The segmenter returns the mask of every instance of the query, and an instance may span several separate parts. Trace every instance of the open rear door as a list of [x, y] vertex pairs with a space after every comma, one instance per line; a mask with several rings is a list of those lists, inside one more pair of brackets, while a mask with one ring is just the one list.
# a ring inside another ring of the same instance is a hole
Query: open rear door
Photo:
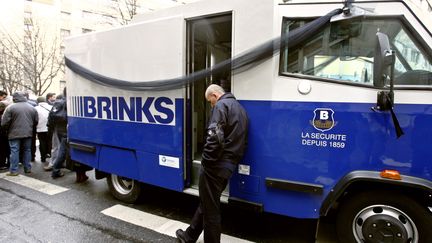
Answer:
[[[229, 13], [209, 17], [190, 19], [187, 23], [187, 49], [188, 61], [187, 72], [191, 73], [206, 69], [224, 60], [231, 58], [232, 52], [232, 15]], [[187, 119], [187, 131], [186, 144], [188, 144], [187, 150], [187, 180], [190, 184], [190, 188], [198, 188], [198, 179], [202, 153], [205, 137], [205, 131], [210, 114], [210, 106], [204, 96], [205, 91], [208, 85], [215, 83], [220, 84], [226, 91], [230, 91], [231, 74], [229, 70], [222, 73], [214, 74], [202, 80], [197, 80], [188, 88]]]

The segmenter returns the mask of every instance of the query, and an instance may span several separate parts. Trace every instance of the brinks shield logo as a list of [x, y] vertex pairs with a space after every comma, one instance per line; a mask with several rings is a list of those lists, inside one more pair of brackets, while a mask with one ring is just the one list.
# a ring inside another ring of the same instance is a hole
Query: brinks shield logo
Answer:
[[332, 129], [336, 124], [334, 120], [334, 112], [332, 109], [326, 108], [316, 108], [314, 111], [314, 117], [312, 122], [311, 120], [311, 122], [315, 129], [316, 129], [322, 132], [328, 131]]

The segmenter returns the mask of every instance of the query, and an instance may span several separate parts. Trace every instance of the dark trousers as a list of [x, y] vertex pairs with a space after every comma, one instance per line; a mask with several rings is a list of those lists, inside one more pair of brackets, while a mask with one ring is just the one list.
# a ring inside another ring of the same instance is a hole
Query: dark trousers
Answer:
[[49, 139], [48, 132], [38, 132], [37, 135], [39, 142], [39, 148], [41, 160], [41, 162], [45, 162], [48, 154], [50, 153], [49, 143]]
[[53, 132], [50, 130], [52, 129], [50, 129], [47, 134], [47, 153], [49, 156], [50, 158], [51, 156], [52, 144], [52, 140]]
[[226, 178], [215, 175], [220, 173], [209, 172], [202, 169], [201, 171], [199, 181], [199, 192], [200, 204], [192, 220], [191, 225], [187, 228], [186, 233], [190, 242], [195, 242], [204, 229], [204, 243], [219, 243], [221, 235], [221, 225], [220, 202], [220, 198], [223, 191], [227, 185], [229, 178], [232, 173], [227, 169], [221, 168], [218, 170], [227, 170], [226, 173], [221, 174], [230, 175]]
[[9, 159], [10, 153], [9, 142], [7, 136], [1, 133], [0, 134], [0, 167], [9, 167]]
[[36, 130], [35, 128], [32, 136], [31, 145], [31, 161], [35, 161], [36, 147]]
[[59, 175], [60, 171], [61, 168], [63, 163], [66, 158], [67, 154], [67, 138], [66, 134], [58, 134], [59, 141], [60, 141], [58, 153], [56, 158], [54, 162], [53, 163], [52, 177]]

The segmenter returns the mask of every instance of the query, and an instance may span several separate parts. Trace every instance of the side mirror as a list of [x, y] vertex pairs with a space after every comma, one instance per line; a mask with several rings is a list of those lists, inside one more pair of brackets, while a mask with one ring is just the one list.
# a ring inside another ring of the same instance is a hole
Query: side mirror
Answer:
[[374, 58], [374, 65], [373, 76], [374, 86], [378, 88], [384, 88], [388, 80], [390, 84], [390, 91], [379, 91], [377, 97], [377, 104], [376, 109], [381, 110], [388, 110], [392, 108], [394, 103], [393, 82], [393, 73], [395, 61], [395, 56], [394, 51], [391, 50], [389, 41], [387, 35], [377, 31]]
[[390, 80], [391, 85], [393, 82], [393, 75], [392, 70], [394, 66], [395, 60], [395, 56], [393, 51], [391, 50], [389, 41], [387, 35], [380, 32], [377, 32], [376, 36], [376, 40], [374, 58], [374, 67], [373, 76], [374, 86], [382, 89], [385, 85], [387, 80]]
[[376, 111], [377, 110], [383, 111], [390, 110], [390, 111], [395, 128], [397, 139], [404, 134], [395, 113], [393, 109], [394, 101], [394, 93], [393, 89], [394, 83], [394, 75], [395, 55], [394, 51], [391, 50], [389, 41], [387, 35], [379, 32], [377, 32], [376, 37], [376, 41], [374, 59], [374, 86], [380, 88], [384, 88], [388, 80], [390, 83], [390, 87], [389, 91], [383, 90], [378, 91], [377, 98], [377, 103], [376, 107], [372, 107], [372, 110]]

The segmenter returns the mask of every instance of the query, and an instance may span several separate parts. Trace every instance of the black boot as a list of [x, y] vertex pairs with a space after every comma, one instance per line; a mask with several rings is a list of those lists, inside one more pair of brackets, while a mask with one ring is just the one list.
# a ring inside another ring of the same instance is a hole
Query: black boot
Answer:
[[188, 236], [186, 232], [181, 229], [179, 229], [175, 232], [179, 243], [193, 243], [196, 241], [191, 240], [189, 236]]

